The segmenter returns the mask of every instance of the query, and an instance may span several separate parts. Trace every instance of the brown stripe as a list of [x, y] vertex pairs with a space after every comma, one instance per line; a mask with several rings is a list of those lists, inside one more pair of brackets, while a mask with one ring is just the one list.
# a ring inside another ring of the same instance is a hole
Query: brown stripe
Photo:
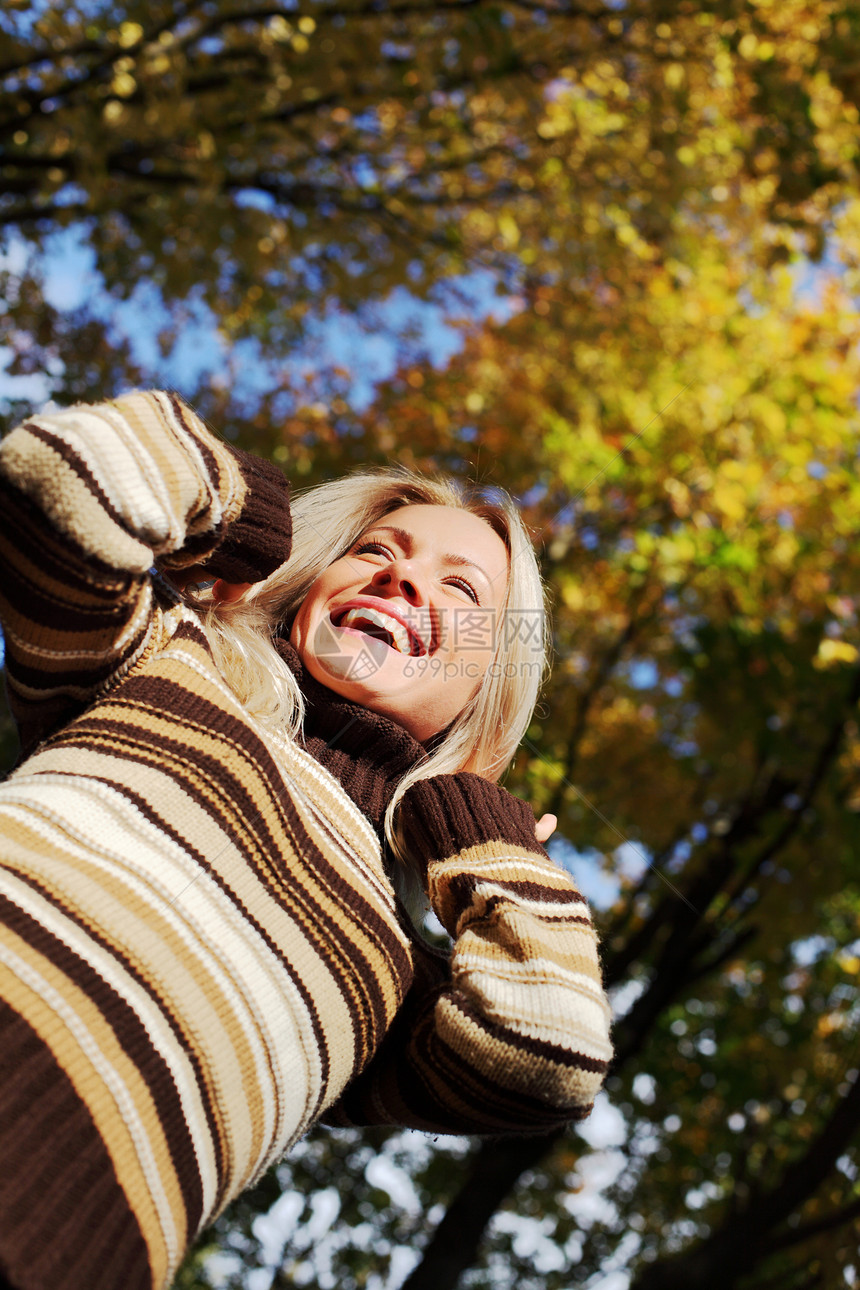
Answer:
[[464, 1059], [435, 1033], [428, 1037], [432, 1046], [432, 1059], [417, 1067], [408, 1065], [405, 1059], [400, 1062], [397, 1077], [401, 1100], [416, 1111], [433, 1127], [445, 1127], [461, 1117], [462, 1132], [474, 1132], [479, 1125], [501, 1132], [543, 1128], [562, 1123], [575, 1112], [551, 1106], [519, 1090], [501, 1084], [487, 1071], [480, 1071], [470, 1062]]
[[[189, 464], [190, 439], [202, 457], [205, 479], [199, 478], [199, 503], [196, 509], [182, 516], [186, 533], [181, 547], [184, 554], [196, 553], [202, 556], [208, 555], [217, 544], [223, 527], [223, 521], [214, 524], [212, 517], [213, 496], [222, 501], [221, 463], [217, 455], [206, 443], [207, 432], [195, 414], [174, 396], [153, 392], [145, 395], [130, 395], [116, 401], [113, 406], [145, 449], [153, 450], [161, 470], [167, 477], [176, 470], [176, 457], [180, 456], [183, 470], [198, 475], [198, 468]], [[151, 418], [158, 418], [158, 426], [153, 432]], [[205, 524], [205, 532], [194, 532]]]
[[122, 573], [115, 568], [101, 565], [97, 558], [89, 556], [71, 537], [62, 536], [46, 526], [43, 511], [25, 494], [4, 476], [0, 474], [0, 509], [3, 513], [4, 527], [1, 536], [13, 557], [0, 567], [5, 578], [23, 561], [28, 565], [32, 564], [34, 556], [38, 556], [39, 565], [32, 565], [37, 578], [44, 573], [49, 581], [58, 587], [89, 599], [98, 599], [99, 585], [92, 582], [93, 567], [79, 568], [75, 561], [85, 564], [90, 562], [115, 583]]
[[[397, 972], [409, 971], [409, 962], [399, 938], [376, 907], [358, 895], [340, 871], [330, 864], [304, 828], [278, 768], [265, 744], [244, 724], [202, 696], [194, 696], [193, 721], [188, 716], [190, 692], [166, 677], [132, 676], [109, 699], [113, 711], [131, 710], [127, 723], [101, 715], [97, 708], [76, 724], [65, 743], [74, 742], [78, 734], [86, 733], [88, 748], [104, 733], [126, 745], [122, 749], [111, 743], [112, 754], [146, 763], [164, 771], [167, 752], [176, 757], [175, 774], [195, 801], [209, 813], [230, 840], [244, 853], [254, 872], [284, 900], [300, 896], [309, 933], [325, 954], [332, 933], [338, 943], [345, 942], [341, 960], [348, 966], [355, 963], [356, 945], [349, 939], [339, 914], [346, 913], [388, 958]], [[335, 920], [311, 894], [291, 882], [285, 890], [286, 870], [273, 871], [270, 857], [282, 855], [284, 840], [272, 831], [260, 809], [261, 801], [276, 808], [296, 856], [303, 872], [311, 875], [337, 907]], [[252, 794], [236, 773], [229, 773], [227, 757], [212, 755], [190, 742], [205, 735], [221, 744], [229, 737], [228, 755], [242, 751], [261, 792]], [[187, 772], [192, 765], [209, 785], [218, 785], [233, 809], [233, 818], [217, 808], [210, 798], [195, 791]], [[140, 724], [138, 710], [150, 711], [179, 732], [187, 729], [191, 740], [169, 739], [162, 730], [147, 732]], [[366, 972], [368, 989], [377, 1015], [385, 1015], [375, 970]], [[320, 935], [319, 918], [331, 923], [330, 933]], [[159, 827], [169, 827], [155, 817]]]
[[[107, 984], [99, 974], [38, 924], [24, 911], [0, 894], [0, 918], [31, 945], [60, 966], [94, 1002], [122, 1041], [123, 1048], [135, 1063], [150, 1091], [167, 1140], [173, 1166], [181, 1188], [189, 1232], [195, 1232], [202, 1216], [203, 1197], [201, 1180], [194, 1147], [174, 1080], [168, 1065], [153, 1044], [144, 1026], [130, 1005]], [[204, 1094], [205, 1085], [198, 1055], [177, 1023], [167, 1003], [122, 952], [121, 946], [110, 942], [32, 874], [16, 870], [17, 877], [121, 964], [123, 971], [139, 985], [157, 1005], [165, 1021], [189, 1059], [198, 1082], [211, 1136], [217, 1148], [221, 1146]], [[223, 1178], [225, 1163], [222, 1157], [218, 1162], [219, 1173]], [[4, 908], [11, 909], [12, 913], [2, 918]], [[62, 951], [58, 955], [52, 951], [55, 944]]]
[[[45, 444], [63, 460], [74, 475], [80, 479], [105, 515], [119, 528], [128, 534], [130, 530], [127, 520], [113, 506], [99, 483], [77, 453], [62, 439], [54, 432], [34, 422], [26, 422], [22, 427], [36, 439]], [[69, 535], [64, 535], [67, 541], [71, 541], [88, 565], [109, 572], [116, 573], [116, 567], [105, 562], [90, 552], [83, 552], [79, 544]]]
[[[225, 837], [236, 844], [247, 863], [274, 898], [289, 910], [283, 882], [274, 883], [270, 857], [283, 855], [284, 841], [267, 835], [260, 849], [268, 864], [257, 863], [249, 850], [247, 824], [234, 828], [188, 781], [188, 766], [195, 765], [216, 782], [223, 773], [223, 763], [207, 757], [193, 757], [194, 749], [185, 744], [161, 738], [148, 745], [140, 726], [107, 721], [92, 711], [59, 734], [53, 742], [54, 747], [85, 747], [88, 751], [100, 752], [100, 743], [111, 757], [148, 766], [164, 774], [172, 769], [174, 778], [193, 799], [217, 821]], [[151, 802], [110, 778], [89, 776], [89, 782], [99, 782], [121, 792], [164, 837], [176, 843], [236, 905], [247, 925], [257, 933], [287, 973], [304, 1005], [312, 1027], [321, 1065], [321, 1097], [327, 1087], [331, 1064], [325, 1035], [315, 1000], [291, 960], [289, 948], [278, 944], [268, 929], [237, 898], [235, 891], [191, 841], [155, 810]], [[245, 798], [237, 807], [238, 812], [256, 813], [258, 807], [237, 779], [228, 783], [230, 800]], [[322, 958], [327, 958], [325, 939], [312, 927], [321, 947]], [[52, 770], [52, 774], [63, 774], [75, 779], [74, 773]], [[176, 761], [171, 769], [169, 752]], [[254, 734], [242, 728], [251, 740]]]
[[[530, 880], [510, 880], [482, 871], [472, 871], [471, 877], [472, 885], [487, 883], [524, 900], [568, 906], [572, 903], [585, 904], [584, 896], [569, 886], [569, 876], [563, 871], [559, 871], [559, 876], [566, 885], [557, 887]], [[488, 908], [498, 903], [505, 903], [502, 897], [493, 895], [485, 902]], [[529, 861], [522, 857], [522, 862], [525, 866]]]
[[[361, 1065], [379, 1041], [401, 996], [387, 1000], [380, 978], [390, 979], [391, 969], [380, 971], [379, 954], [393, 966], [400, 981], [408, 980], [410, 966], [408, 954], [395, 933], [370, 903], [358, 895], [337, 869], [329, 863], [304, 828], [281, 779], [276, 787], [261, 785], [262, 798], [278, 808], [282, 834], [273, 833], [260, 813], [258, 801], [239, 781], [224, 777], [224, 763], [186, 745], [176, 746], [185, 755], [177, 773], [189, 795], [215, 820], [225, 837], [234, 843], [259, 881], [301, 927], [309, 943], [328, 968], [332, 982], [348, 1008], [354, 1030], [355, 1068]], [[329, 1057], [316, 1009], [303, 981], [296, 976], [288, 947], [280, 946], [243, 905], [242, 915], [259, 933], [289, 973], [311, 1015], [323, 1059], [324, 1074], [322, 1094], [329, 1078]], [[192, 764], [210, 785], [218, 783], [235, 814], [231, 820], [213, 801], [196, 791], [186, 772]], [[155, 813], [150, 804], [125, 790], [141, 811], [165, 833], [173, 834], [170, 826]], [[204, 858], [195, 853], [195, 858], [235, 903], [235, 891]], [[166, 741], [161, 737], [149, 763], [163, 771]], [[126, 754], [133, 759], [149, 749], [140, 746], [140, 726], [134, 726], [135, 748]], [[290, 857], [291, 865], [271, 866], [274, 857]], [[358, 927], [371, 946], [364, 948], [354, 937]], [[253, 741], [253, 733], [242, 727], [242, 735]], [[186, 849], [188, 840], [176, 835]]]
[[[551, 929], [578, 925], [590, 931], [593, 926], [589, 913], [581, 914], [560, 913], [554, 916], [545, 914], [535, 915], [529, 909], [524, 910], [507, 896], [492, 896], [484, 901], [478, 908], [469, 905], [466, 899], [461, 900], [466, 907], [457, 925], [458, 936], [475, 924], [487, 924], [487, 935], [494, 930], [494, 921], [497, 928], [502, 920], [495, 915], [514, 912], [530, 919], [542, 928]], [[468, 892], [474, 897], [474, 884], [469, 884]], [[568, 893], [561, 893], [567, 897], [567, 905], [571, 903]], [[501, 932], [503, 939], [507, 940], [507, 933]]]
[[91, 1116], [53, 1056], [25, 1020], [0, 999], [0, 1213], [0, 1261], [18, 1290], [116, 1290], [151, 1290], [151, 1280], [146, 1245]]
[[[230, 1121], [229, 1108], [225, 1106], [218, 1084], [218, 1072], [211, 1068], [204, 1057], [195, 1067], [199, 1079], [198, 1092], [206, 1111], [218, 1172], [219, 1196], [223, 1196], [232, 1172], [231, 1146], [228, 1128]], [[214, 994], [208, 975], [196, 959], [188, 959], [187, 970], [204, 1008], [212, 1008], [209, 1019], [217, 1018], [222, 996]], [[154, 934], [159, 936], [159, 946], [163, 954], [182, 961], [182, 943], [163, 919], [153, 916], [151, 926]], [[122, 882], [116, 885], [109, 872], [95, 879], [114, 910], [112, 928], [121, 937], [121, 924], [116, 914], [117, 904], [121, 908], [127, 891]], [[197, 1015], [177, 1014], [176, 1021], [186, 1026], [183, 1048], [187, 1051], [195, 1041], [194, 1030], [199, 1021]], [[238, 1068], [247, 1062], [246, 1041], [243, 1035], [231, 1032], [231, 1046]], [[122, 1032], [112, 1031], [118, 1044], [122, 1042]], [[68, 978], [77, 986], [73, 971], [66, 970]], [[111, 783], [88, 776], [90, 782]], [[169, 999], [160, 1005], [165, 1010], [171, 1005]], [[84, 990], [87, 1002], [94, 1002]], [[138, 1078], [144, 1078], [135, 1065]], [[165, 1132], [159, 1122], [159, 1134]], [[126, 1054], [131, 1062], [135, 1059], [130, 1054]], [[147, 970], [145, 960], [141, 970]], [[106, 1017], [103, 1023], [110, 1024]], [[229, 1028], [225, 1025], [225, 1035]]]
[[[155, 1282], [166, 1275], [174, 1235], [183, 1246], [187, 1242], [186, 1213], [165, 1137], [149, 1088], [139, 1070], [99, 1007], [60, 966], [7, 926], [4, 938], [13, 954], [13, 965], [0, 964], [3, 998], [26, 1019], [69, 1078], [77, 1094], [86, 1105], [114, 1165], [115, 1173], [146, 1241]], [[153, 1186], [152, 1167], [158, 1171], [159, 1185]], [[63, 1002], [59, 1014], [54, 1000], [58, 994]]]
[[[224, 836], [233, 842], [264, 887], [301, 926], [320, 958], [330, 964], [332, 983], [343, 998], [352, 1019], [355, 1040], [353, 1070], [359, 1069], [379, 1042], [411, 976], [409, 956], [399, 937], [374, 906], [358, 895], [335, 867], [331, 866], [304, 829], [280, 778], [277, 787], [261, 785], [265, 801], [278, 798], [285, 837], [274, 834], [259, 814], [258, 800], [238, 781], [224, 775], [224, 762], [186, 744], [167, 740], [160, 731], [152, 733], [152, 748], [139, 721], [129, 725], [92, 714], [76, 727], [87, 731], [86, 747], [97, 751], [101, 741], [110, 755], [149, 765], [163, 773], [168, 765], [165, 756], [169, 744], [174, 743], [175, 773], [187, 792], [215, 820]], [[254, 926], [289, 973], [311, 1015], [324, 1065], [323, 1093], [329, 1074], [329, 1058], [316, 1011], [286, 952], [243, 905], [242, 914], [249, 926]], [[124, 793], [150, 822], [185, 848], [235, 903], [235, 893], [214, 868], [143, 799], [126, 788]], [[187, 771], [193, 765], [209, 786], [219, 785], [234, 814], [232, 819], [196, 789]], [[158, 689], [163, 701], [166, 689], [179, 704], [186, 693], [167, 680], [150, 684], [138, 677], [133, 688]], [[246, 727], [237, 728], [259, 762], [269, 756]], [[294, 870], [273, 871], [270, 857], [292, 854]], [[395, 998], [387, 997], [381, 980], [392, 981], [397, 989]], [[122, 712], [128, 684], [110, 706]], [[214, 706], [208, 711], [225, 726], [225, 714]], [[356, 926], [371, 945], [364, 947], [355, 940]], [[317, 898], [308, 886], [309, 879], [325, 898]], [[386, 969], [380, 972], [380, 956]]]
[[[48, 689], [61, 685], [64, 691], [91, 692], [109, 679], [126, 657], [131, 657], [142, 644], [146, 626], [130, 640], [122, 656], [114, 656], [98, 665], [94, 662], [75, 669], [68, 659], [58, 657], [55, 662], [43, 659], [35, 666], [28, 665], [9, 642], [10, 672], [19, 686], [25, 686], [33, 690]], [[3, 619], [10, 626], [9, 615]]]
[[[19, 579], [13, 571], [7, 573], [5, 595], [13, 614], [21, 618], [30, 628], [40, 627], [39, 644], [44, 647], [45, 637], [65, 641], [65, 649], [86, 647], [86, 639], [66, 639], [70, 637], [84, 638], [89, 635], [98, 640], [104, 655], [105, 638], [116, 634], [119, 623], [137, 611], [142, 591], [139, 581], [131, 576], [123, 580], [127, 583], [128, 598], [119, 597], [116, 582], [99, 598], [91, 597], [89, 604], [56, 595], [47, 594], [45, 589]], [[118, 611], [126, 611], [121, 618]], [[129, 652], [127, 645], [122, 653]], [[66, 658], [67, 665], [72, 661]]]
[[185, 640], [189, 640], [205, 651], [211, 659], [212, 653], [211, 646], [203, 628], [196, 621], [189, 619], [184, 619], [179, 625], [172, 637], [172, 642], [179, 642]]

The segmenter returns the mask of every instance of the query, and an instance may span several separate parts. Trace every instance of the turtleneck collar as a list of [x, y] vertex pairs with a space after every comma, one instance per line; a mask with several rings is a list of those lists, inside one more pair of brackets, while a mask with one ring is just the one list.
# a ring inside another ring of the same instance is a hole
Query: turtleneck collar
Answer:
[[381, 830], [386, 808], [399, 782], [412, 767], [427, 757], [426, 751], [406, 730], [390, 719], [342, 697], [310, 676], [291, 642], [279, 637], [274, 642], [280, 655], [296, 677], [305, 700], [304, 745], [309, 753], [337, 779], [354, 802], [377, 830]]

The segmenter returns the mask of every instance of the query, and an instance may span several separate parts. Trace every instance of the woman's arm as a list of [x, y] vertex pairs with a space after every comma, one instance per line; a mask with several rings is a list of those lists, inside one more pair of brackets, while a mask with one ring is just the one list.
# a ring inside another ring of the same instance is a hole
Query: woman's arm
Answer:
[[80, 710], [111, 677], [133, 665], [147, 648], [153, 627], [153, 564], [169, 571], [207, 562], [214, 572], [239, 582], [263, 578], [285, 559], [290, 549], [286, 483], [277, 469], [218, 440], [180, 399], [166, 392], [133, 393], [112, 402], [37, 415], [11, 432], [0, 446], [0, 616], [3, 620], [10, 702], [20, 725], [25, 752], [46, 733]]
[[451, 959], [419, 947], [416, 954], [414, 985], [379, 1053], [326, 1118], [329, 1123], [397, 1123], [435, 1131], [500, 1133], [539, 1131], [588, 1114], [610, 1061], [609, 1009], [601, 984], [596, 937], [586, 904], [567, 874], [547, 857], [535, 839], [534, 819], [528, 806], [479, 776], [463, 772], [419, 782], [404, 797], [401, 819], [412, 853], [427, 858], [427, 883], [432, 907], [455, 941]]

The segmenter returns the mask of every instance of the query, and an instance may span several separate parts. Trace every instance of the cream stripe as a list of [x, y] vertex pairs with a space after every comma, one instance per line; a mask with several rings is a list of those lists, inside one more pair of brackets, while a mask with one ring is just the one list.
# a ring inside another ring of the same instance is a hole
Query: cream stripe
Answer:
[[[196, 505], [201, 497], [201, 484], [207, 477], [197, 453], [196, 470], [182, 474], [184, 452], [174, 450], [173, 461], [166, 455], [159, 464], [145, 433], [144, 417], [138, 422], [144, 434], [135, 434], [128, 419], [115, 407], [102, 404], [97, 413], [75, 408], [61, 418], [42, 418], [42, 424], [63, 440], [96, 479], [112, 507], [138, 537], [156, 549], [174, 550], [185, 536], [185, 511]], [[204, 495], [211, 499], [213, 524], [220, 520], [220, 508], [214, 490], [206, 487]], [[151, 402], [147, 410], [151, 417], [157, 411]]]
[[[103, 641], [100, 646], [85, 650], [58, 649], [47, 646], [39, 646], [30, 639], [21, 636], [12, 630], [4, 622], [4, 635], [8, 642], [15, 644], [21, 654], [26, 653], [28, 660], [40, 659], [49, 664], [61, 661], [103, 663], [105, 655]], [[151, 616], [152, 608], [149, 602], [149, 588], [147, 587], [146, 603], [141, 602], [123, 637], [118, 640], [116, 648], [120, 653], [126, 639], [131, 639]], [[151, 639], [154, 625], [150, 625], [145, 637], [144, 644]], [[33, 693], [44, 694], [44, 690], [33, 689]], [[57, 632], [57, 638], [62, 639], [62, 633]]]
[[588, 991], [573, 992], [565, 987], [543, 982], [524, 989], [518, 982], [515, 986], [501, 974], [491, 974], [483, 970], [463, 981], [458, 967], [454, 972], [454, 981], [468, 997], [481, 999], [480, 1011], [506, 1028], [536, 1039], [545, 1039], [573, 1052], [588, 1052], [600, 1058], [608, 1058], [612, 1052], [605, 1038], [607, 1013], [605, 1006]]
[[529, 875], [540, 875], [530, 880], [548, 889], [569, 892], [574, 884], [569, 874], [552, 861], [544, 860], [525, 849], [511, 849], [511, 845], [496, 840], [479, 844], [456, 855], [434, 864], [432, 868], [432, 876], [435, 883], [453, 874], [469, 873], [479, 876], [483, 873], [502, 882], [506, 873], [510, 873], [512, 881], [525, 881]]
[[[154, 981], [164, 979], [169, 967], [187, 981], [186, 987], [165, 986], [170, 996], [198, 995], [201, 979], [230, 1010], [254, 1053], [254, 1074], [246, 1072], [242, 1105], [230, 1123], [249, 1144], [254, 1137], [246, 1102], [255, 1092], [261, 1101], [258, 1146], [252, 1159], [239, 1155], [234, 1162], [240, 1176], [253, 1176], [303, 1128], [318, 1095], [323, 1074], [308, 1011], [288, 973], [226, 893], [184, 851], [153, 826], [115, 789], [83, 779], [83, 772], [106, 760], [87, 750], [67, 750], [80, 772], [74, 784], [65, 776], [43, 773], [8, 783], [1, 797], [19, 805], [6, 808], [23, 825], [71, 856], [69, 877], [62, 881], [50, 865], [50, 884], [68, 889], [68, 901], [79, 905], [87, 900], [107, 926], [123, 930], [126, 952], [139, 957]], [[300, 961], [309, 959], [306, 937], [275, 899], [275, 894], [261, 885], [215, 824], [175, 783], [156, 771], [136, 765], [137, 788], [163, 808], [172, 793], [190, 814], [184, 824], [206, 850], [207, 829], [220, 852], [219, 866], [238, 887], [242, 903], [253, 911], [262, 899], [268, 911], [263, 920], [283, 932]], [[198, 1042], [225, 1077], [224, 1056], [218, 1061], [217, 1036], [198, 1035]], [[107, 893], [104, 879], [90, 883], [85, 874], [101, 872], [112, 883], [121, 882], [129, 894], [125, 899]], [[331, 970], [315, 952], [308, 968], [314, 977], [331, 976]], [[198, 972], [168, 947], [178, 934], [188, 958], [201, 964]], [[27, 865], [37, 871], [46, 867], [37, 844]], [[87, 832], [72, 827], [69, 820], [89, 819]], [[163, 944], [159, 955], [145, 948], [147, 939]], [[217, 1030], [224, 1035], [226, 1018], [222, 1018]], [[94, 854], [93, 839], [97, 838], [100, 854]], [[37, 825], [36, 810], [44, 823]]]
[[[503, 899], [508, 905], [512, 913], [525, 916], [533, 916], [537, 919], [554, 919], [561, 926], [566, 934], [576, 931], [576, 924], [580, 925], [585, 933], [593, 938], [589, 921], [583, 922], [589, 915], [586, 907], [578, 902], [572, 905], [550, 900], [529, 897], [510, 891], [507, 887], [497, 885], [485, 880], [475, 884], [471, 907], [474, 915], [476, 908], [493, 899]], [[551, 923], [541, 932], [551, 935], [555, 925]]]
[[[374, 855], [380, 852], [379, 840], [369, 821], [346, 794], [337, 780], [286, 733], [280, 735], [257, 721], [240, 703], [219, 673], [214, 669], [208, 656], [202, 649], [197, 653], [190, 652], [184, 642], [176, 645], [169, 644], [153, 658], [183, 665], [204, 683], [204, 689], [212, 689], [228, 715], [235, 715], [241, 725], [250, 727], [258, 736], [262, 744], [272, 752], [272, 744], [278, 751], [272, 754], [279, 763], [279, 770], [294, 775], [305, 789], [311, 786], [309, 800], [318, 796], [313, 789], [327, 789], [336, 803], [339, 819], [337, 823], [349, 828], [351, 842], [354, 829], [362, 835], [367, 851]], [[328, 830], [335, 824], [328, 815], [320, 815]], [[199, 619], [188, 610], [188, 619], [199, 627]], [[213, 696], [206, 694], [210, 701], [216, 702]], [[243, 756], [249, 757], [247, 750], [243, 749]], [[262, 773], [258, 763], [252, 763]], [[195, 686], [194, 694], [200, 693]]]
[[[482, 1072], [489, 1072], [508, 1094], [515, 1094], [520, 1090], [533, 1094], [539, 1089], [547, 1101], [550, 1096], [557, 1107], [581, 1107], [591, 1101], [603, 1082], [604, 1073], [590, 1071], [575, 1062], [575, 1055], [568, 1059], [556, 1059], [524, 1049], [514, 1038], [495, 1038], [471, 1018], [463, 1016], [453, 999], [442, 997], [436, 1009], [436, 1026], [439, 1037], [472, 1067], [472, 1088], [482, 1085]], [[444, 1090], [446, 1098], [456, 1091], [446, 1084]]]
[[[188, 861], [185, 873], [198, 881], [184, 881], [164, 854], [171, 843], [155, 830], [152, 845], [140, 849], [136, 829], [130, 839], [145, 860], [133, 869], [125, 858], [131, 855], [114, 818], [98, 810], [100, 803], [86, 800], [85, 787], [97, 798], [110, 792], [132, 815], [136, 808], [102, 785], [37, 783], [61, 809], [57, 816], [31, 797], [19, 822], [72, 856], [61, 874], [56, 858], [43, 857], [38, 846], [28, 858], [28, 869], [43, 874], [52, 888], [107, 930], [115, 929], [123, 936], [123, 949], [168, 1000], [187, 1035], [191, 1034], [210, 1077], [213, 1092], [241, 1088], [232, 1116], [218, 1105], [222, 1130], [231, 1148], [231, 1175], [243, 1179], [256, 1173], [274, 1135], [284, 1137], [284, 1126], [276, 1124], [281, 1102], [270, 1066], [279, 1074], [278, 1057], [292, 1056], [292, 1101], [304, 1086], [305, 1113], [311, 1096], [308, 1078], [297, 1080], [296, 1057], [303, 1047], [293, 1034], [289, 1009], [268, 1014], [278, 1029], [277, 1039], [272, 1033], [264, 1006], [289, 990], [289, 982], [279, 964], [260, 973], [260, 960], [272, 957], [255, 932], [240, 916], [230, 900], [201, 870]], [[87, 837], [67, 822], [87, 812], [94, 838], [99, 837], [100, 855], [86, 848]], [[60, 831], [58, 839], [48, 827], [37, 828], [33, 815], [36, 810]], [[69, 833], [81, 847], [77, 857], [68, 846]], [[38, 776], [39, 781], [59, 779], [53, 776]]]
[[[113, 424], [122, 447], [135, 461], [143, 481], [140, 518], [132, 517], [133, 526], [140, 532], [151, 519], [151, 502], [156, 501], [156, 513], [173, 518], [177, 530], [169, 536], [170, 549], [174, 549], [185, 536], [198, 530], [210, 531], [225, 518], [232, 518], [239, 512], [245, 493], [245, 485], [234, 457], [205, 428], [191, 409], [186, 409], [185, 424], [178, 418], [168, 396], [163, 392], [123, 396], [112, 404], [102, 406], [105, 417]], [[117, 488], [115, 505], [127, 508], [130, 489], [121, 469], [110, 480]], [[205, 461], [199, 431], [206, 436], [208, 448], [215, 459], [218, 478], [214, 480]], [[210, 507], [197, 521], [197, 528], [186, 526], [189, 513], [200, 509], [199, 502], [205, 495]], [[98, 477], [102, 483], [108, 474], [108, 464], [103, 461], [100, 444]], [[161, 423], [154, 428], [151, 423], [156, 417]], [[170, 507], [175, 498], [179, 507]], [[190, 487], [196, 485], [193, 497]]]
[[167, 1065], [176, 1087], [184, 1118], [189, 1130], [201, 1179], [204, 1211], [208, 1211], [215, 1201], [218, 1185], [214, 1147], [196, 1077], [188, 1055], [154, 1000], [113, 955], [84, 933], [49, 902], [11, 871], [7, 871], [3, 886], [12, 901], [80, 958], [84, 959], [124, 1000], [137, 1016], [159, 1054]]
[[[284, 799], [292, 802], [307, 828], [309, 819], [322, 824], [326, 831], [339, 839], [343, 847], [337, 857], [348, 865], [352, 878], [370, 901], [378, 905], [380, 901], [393, 912], [395, 908], [394, 894], [384, 869], [378, 836], [367, 819], [359, 810], [332, 775], [286, 735], [279, 737], [256, 721], [241, 705], [223, 680], [212, 668], [207, 656], [195, 656], [179, 645], [161, 650], [152, 660], [180, 662], [205, 683], [204, 688], [195, 688], [195, 692], [208, 699], [252, 729], [268, 749], [275, 743]], [[266, 772], [251, 756], [247, 748], [243, 747], [240, 756], [263, 778]], [[219, 738], [226, 743], [226, 736], [219, 732]], [[206, 692], [210, 686], [217, 697]], [[299, 787], [302, 791], [300, 797], [294, 790]]]
[[[29, 637], [24, 638], [4, 623], [4, 636], [19, 648], [19, 652], [26, 655], [28, 659], [43, 659], [50, 663], [62, 660], [72, 662], [93, 661], [103, 664], [105, 657], [104, 642], [97, 648], [86, 650], [57, 649], [48, 646], [42, 647], [33, 642]], [[157, 616], [153, 619], [152, 591], [149, 582], [140, 586], [140, 592], [134, 614], [123, 630], [111, 643], [111, 653], [120, 654], [128, 641], [134, 638], [149, 621], [139, 652], [150, 642], [158, 625]], [[51, 691], [33, 688], [31, 693], [43, 695]], [[57, 631], [57, 639], [62, 639], [63, 631]]]
[[[503, 976], [509, 980], [540, 988], [544, 983], [585, 990], [602, 998], [602, 991], [598, 981], [589, 974], [567, 967], [559, 961], [537, 956], [520, 961], [502, 955], [501, 951], [471, 952], [462, 949], [458, 946], [455, 952], [455, 963], [458, 970], [483, 972], [491, 969], [494, 975]], [[567, 954], [572, 959], [574, 954]]]
[[[0, 942], [0, 960], [19, 981], [29, 988], [66, 1028], [99, 1077], [99, 1085], [93, 1090], [80, 1072], [69, 1069], [56, 1053], [58, 1038], [28, 1010], [27, 1019], [55, 1055], [72, 1081], [79, 1096], [85, 1101], [114, 1164], [118, 1178], [133, 1211], [137, 1213], [143, 1235], [147, 1242], [156, 1285], [171, 1277], [178, 1267], [184, 1247], [185, 1234], [179, 1234], [152, 1150], [148, 1133], [141, 1120], [129, 1089], [113, 1065], [104, 1056], [97, 1042], [73, 1007], [44, 977], [8, 946]], [[117, 1143], [105, 1120], [104, 1109], [97, 1105], [103, 1088], [110, 1092], [117, 1111], [134, 1147], [137, 1161], [156, 1211], [164, 1248], [153, 1248], [151, 1230], [135, 1204], [137, 1193], [128, 1172], [117, 1152]]]
[[[182, 421], [176, 413], [168, 394], [163, 391], [155, 391], [150, 395], [131, 395], [117, 401], [120, 406], [138, 411], [138, 407], [145, 409], [152, 399], [158, 407], [164, 422], [173, 432], [185, 451], [192, 455], [199, 478], [211, 480], [210, 467], [203, 458], [203, 437], [209, 451], [216, 461], [218, 494], [223, 518], [233, 519], [240, 513], [248, 491], [235, 456], [209, 430], [201, 419], [188, 405], [184, 405], [185, 415]], [[213, 528], [211, 517], [205, 520], [206, 530]], [[133, 442], [137, 442], [140, 436], [138, 431], [133, 434]], [[142, 416], [136, 423], [142, 425], [146, 418]], [[183, 470], [188, 468], [183, 462]]]

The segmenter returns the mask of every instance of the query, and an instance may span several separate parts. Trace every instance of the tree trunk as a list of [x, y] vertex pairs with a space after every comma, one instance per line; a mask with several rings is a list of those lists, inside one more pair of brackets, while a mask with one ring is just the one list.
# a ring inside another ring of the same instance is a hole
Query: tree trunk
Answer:
[[489, 1222], [523, 1173], [537, 1164], [563, 1134], [560, 1129], [547, 1135], [490, 1141], [482, 1144], [472, 1157], [469, 1175], [433, 1234], [421, 1261], [403, 1284], [400, 1290], [453, 1290], [462, 1274], [474, 1264], [480, 1243]]

